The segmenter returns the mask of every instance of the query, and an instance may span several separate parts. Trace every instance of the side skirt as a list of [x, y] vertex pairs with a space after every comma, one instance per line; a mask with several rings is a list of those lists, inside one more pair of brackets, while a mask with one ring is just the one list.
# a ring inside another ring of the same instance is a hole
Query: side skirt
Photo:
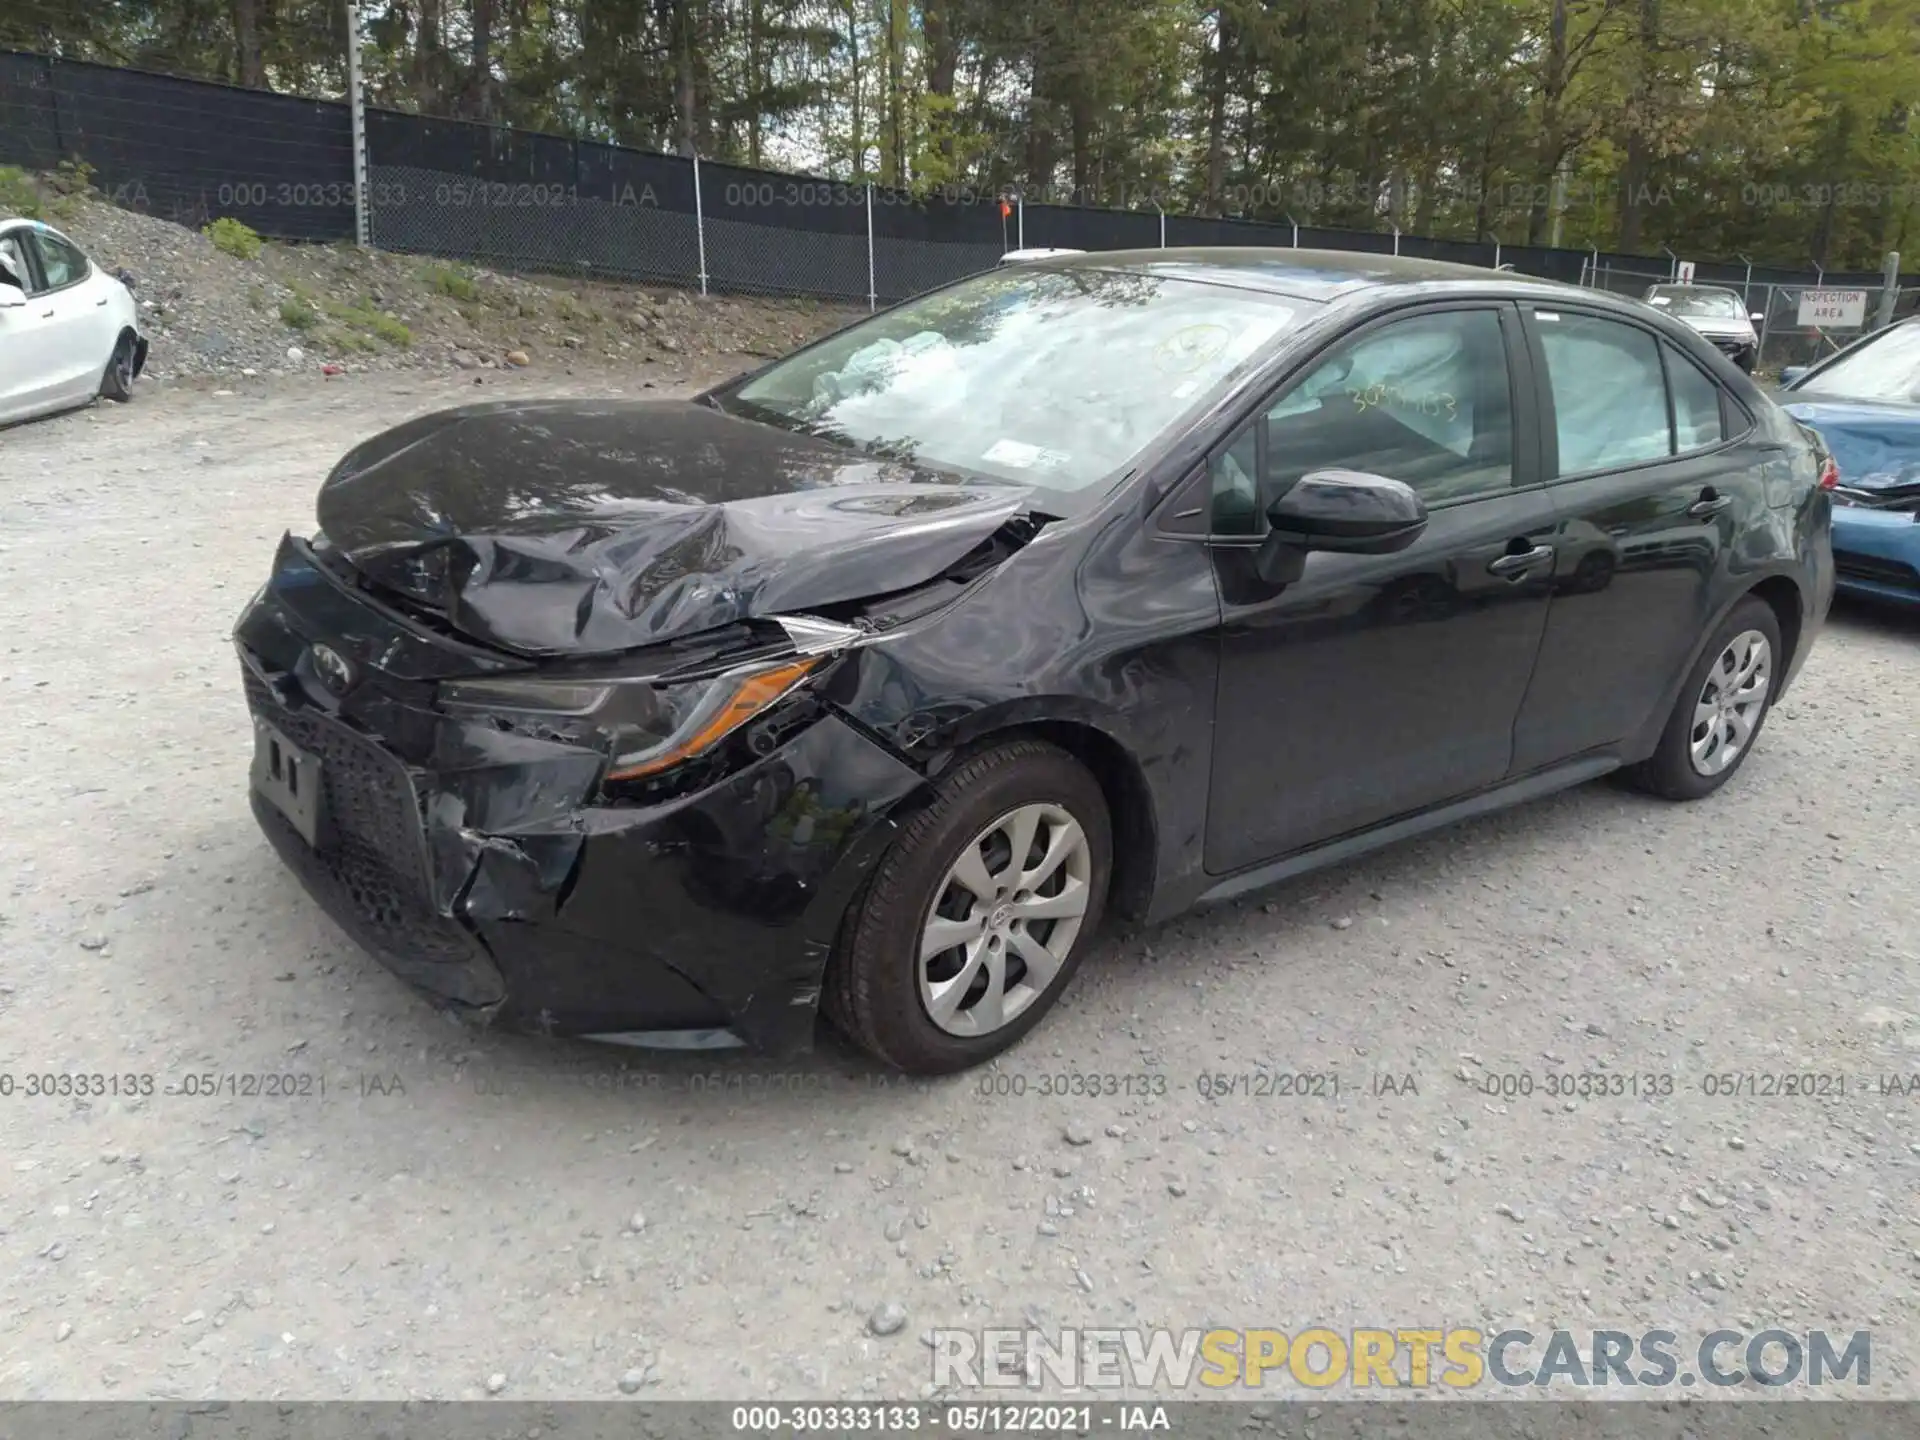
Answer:
[[1582, 784], [1621, 767], [1615, 755], [1585, 757], [1536, 772], [1485, 791], [1302, 851], [1219, 880], [1194, 901], [1195, 907], [1216, 904], [1320, 868], [1324, 868], [1465, 819], [1500, 810]]

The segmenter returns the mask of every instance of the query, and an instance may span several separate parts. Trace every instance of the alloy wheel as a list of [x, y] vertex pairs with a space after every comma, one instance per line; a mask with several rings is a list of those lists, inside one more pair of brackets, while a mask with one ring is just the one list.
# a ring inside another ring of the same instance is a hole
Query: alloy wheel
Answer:
[[937, 889], [923, 928], [918, 968], [921, 1001], [931, 1021], [949, 1034], [972, 1037], [990, 1034], [1015, 1020], [1048, 990], [1078, 939], [1089, 904], [1093, 859], [1087, 836], [1075, 818], [1059, 805], [1038, 803], [1020, 806], [989, 825], [964, 846]]
[[1744, 751], [1761, 719], [1771, 688], [1771, 649], [1768, 639], [1757, 630], [1746, 630], [1735, 636], [1715, 660], [1697, 698], [1689, 741], [1690, 760], [1695, 771], [1702, 776], [1716, 776], [1733, 765]]

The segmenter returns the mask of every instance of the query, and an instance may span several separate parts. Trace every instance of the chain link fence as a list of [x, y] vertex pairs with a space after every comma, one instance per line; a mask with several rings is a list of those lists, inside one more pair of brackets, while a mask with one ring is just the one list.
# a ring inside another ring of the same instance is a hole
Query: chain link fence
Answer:
[[376, 247], [512, 269], [681, 286], [711, 293], [805, 296], [878, 307], [993, 265], [1004, 251], [998, 205], [910, 197], [876, 186], [813, 179], [608, 145], [372, 110], [367, 118], [369, 236]]
[[[108, 199], [194, 225], [228, 215], [273, 238], [334, 241], [355, 237], [359, 202], [370, 241], [381, 248], [513, 270], [668, 285], [711, 292], [815, 297], [877, 308], [992, 266], [1007, 249], [1047, 247], [1099, 250], [1169, 246], [1297, 247], [1422, 257], [1500, 268], [1636, 297], [1670, 278], [1678, 260], [1252, 220], [1050, 204], [992, 193], [909, 194], [878, 186], [766, 171], [593, 141], [370, 108], [363, 111], [365, 173], [356, 179], [350, 108], [340, 101], [311, 100], [18, 52], [0, 51], [0, 161], [48, 171], [65, 160], [85, 160]], [[1868, 290], [1865, 324], [1876, 323], [1881, 276], [1827, 275], [1700, 260], [1697, 281], [1738, 289], [1764, 317], [1761, 368], [1808, 362], [1858, 332], [1800, 323], [1799, 297], [1811, 285]]]
[[1806, 366], [1830, 355], [1879, 325], [1882, 314], [1902, 319], [1912, 311], [1902, 300], [1920, 296], [1912, 287], [1893, 287], [1892, 304], [1888, 307], [1886, 286], [1879, 284], [1868, 286], [1820, 286], [1824, 290], [1844, 289], [1861, 291], [1860, 322], [1848, 320], [1821, 322], [1805, 315], [1803, 303], [1812, 287], [1801, 285], [1771, 285], [1756, 287], [1751, 307], [1765, 318], [1755, 324], [1761, 335], [1759, 369], [1774, 375], [1787, 366]]
[[[1805, 366], [1833, 353], [1880, 325], [1883, 315], [1902, 320], [1920, 308], [1920, 286], [1893, 286], [1891, 306], [1883, 277], [1852, 275], [1818, 276], [1811, 285], [1802, 279], [1791, 282], [1752, 278], [1753, 272], [1731, 267], [1696, 267], [1693, 283], [1729, 289], [1743, 298], [1759, 341], [1755, 372], [1771, 378], [1788, 366]], [[1665, 270], [1621, 265], [1604, 256], [1591, 259], [1580, 284], [1631, 298], [1643, 298], [1651, 286], [1675, 283], [1673, 266]], [[1856, 292], [1857, 321], [1850, 310], [1837, 319], [1817, 320], [1803, 311], [1803, 300], [1813, 292]]]

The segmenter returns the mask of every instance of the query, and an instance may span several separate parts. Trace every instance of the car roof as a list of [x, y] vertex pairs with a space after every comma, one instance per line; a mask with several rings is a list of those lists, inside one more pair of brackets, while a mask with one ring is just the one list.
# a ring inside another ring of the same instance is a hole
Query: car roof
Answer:
[[1125, 271], [1199, 281], [1325, 302], [1353, 293], [1414, 286], [1471, 287], [1512, 293], [1539, 292], [1593, 296], [1601, 294], [1555, 281], [1519, 276], [1513, 272], [1412, 257], [1357, 252], [1268, 247], [1189, 247], [1092, 252], [1029, 262], [1034, 269]]

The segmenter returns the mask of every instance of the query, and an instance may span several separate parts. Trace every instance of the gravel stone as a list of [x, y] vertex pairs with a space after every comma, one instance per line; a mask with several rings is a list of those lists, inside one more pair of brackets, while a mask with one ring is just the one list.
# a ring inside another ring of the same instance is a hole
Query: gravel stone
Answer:
[[908, 1317], [905, 1307], [897, 1301], [885, 1301], [870, 1313], [867, 1327], [874, 1335], [883, 1337], [895, 1335], [905, 1326]]

